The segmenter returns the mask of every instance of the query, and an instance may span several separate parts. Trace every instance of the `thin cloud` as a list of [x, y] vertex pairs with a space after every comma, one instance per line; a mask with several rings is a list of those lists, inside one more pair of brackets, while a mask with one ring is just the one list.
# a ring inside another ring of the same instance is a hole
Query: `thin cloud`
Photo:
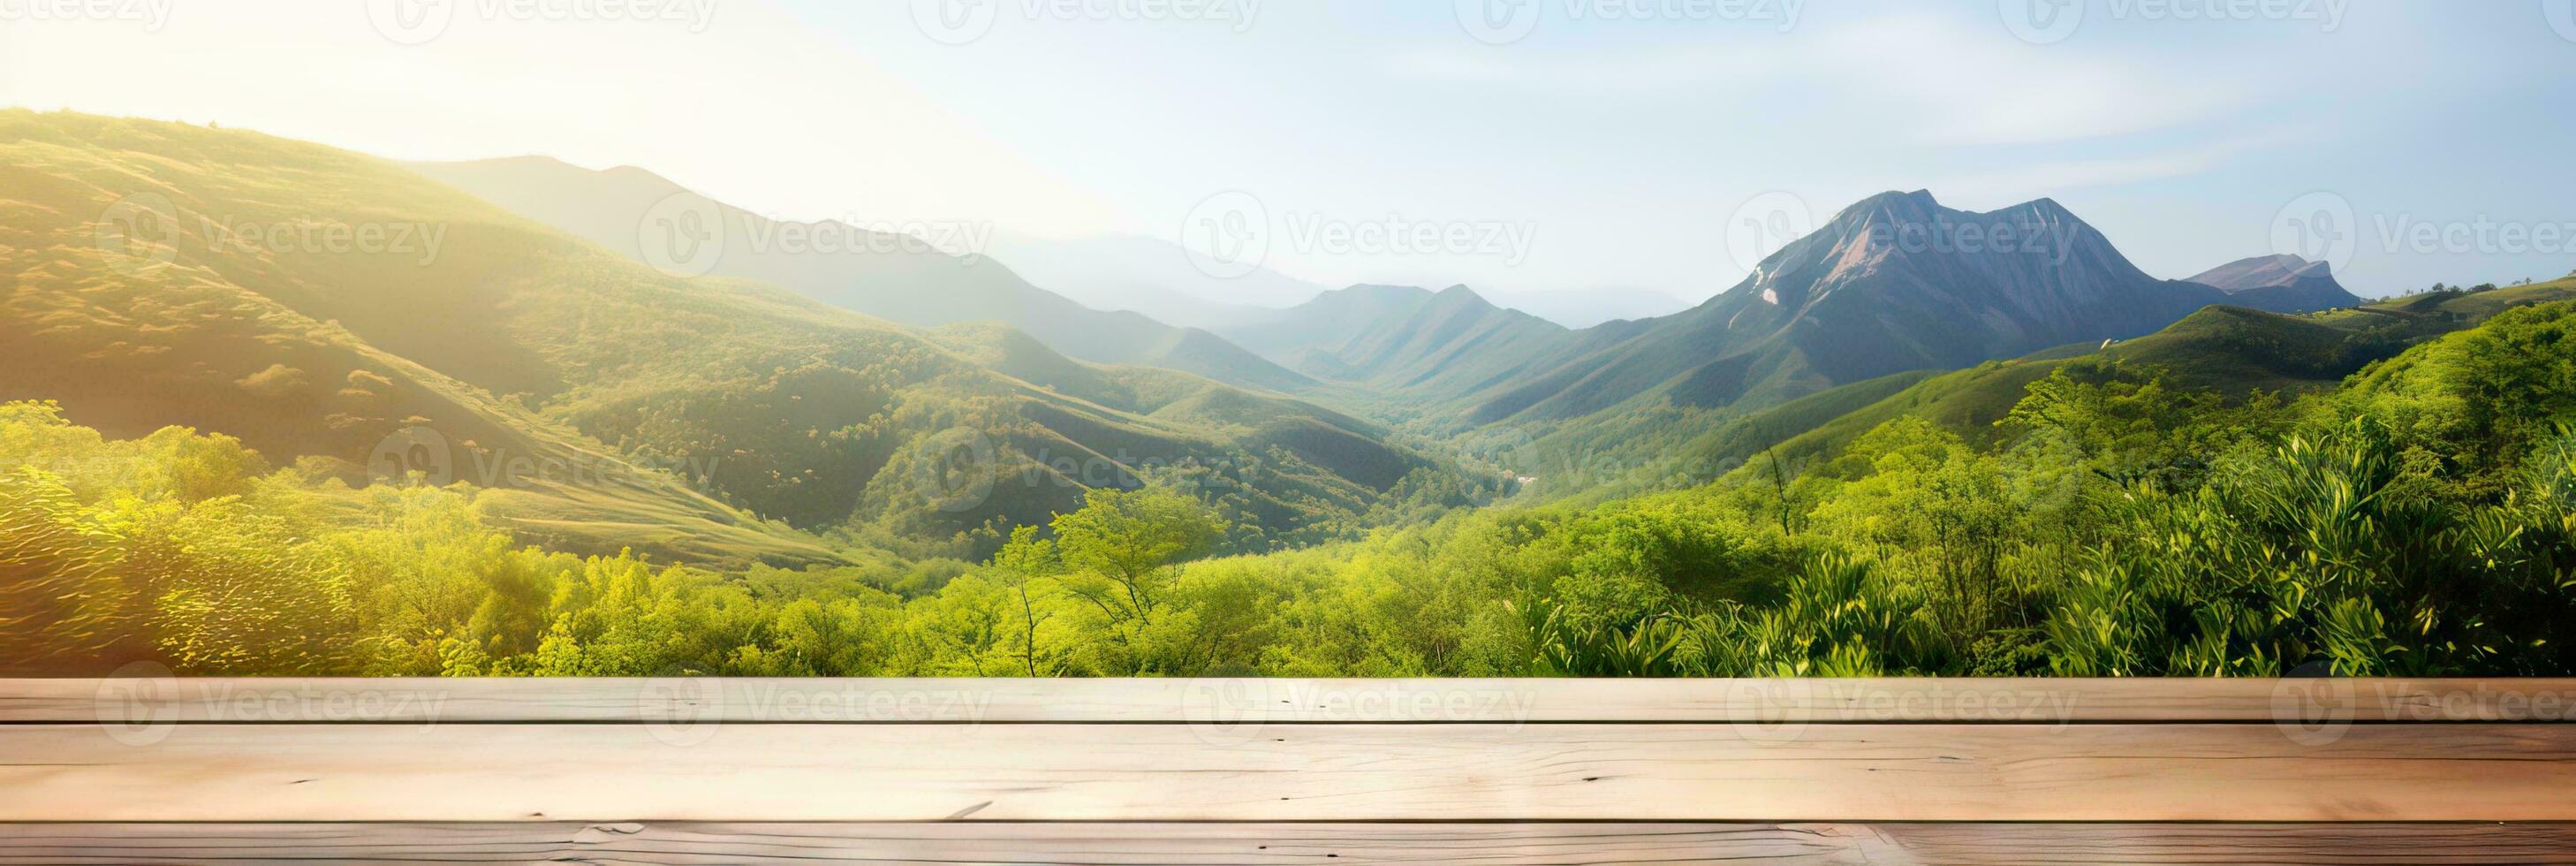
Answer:
[[[1837, 106], [1833, 117], [1880, 131], [1895, 129], [1910, 143], [1937, 146], [2006, 145], [2078, 141], [2156, 131], [2197, 122], [2250, 104], [2250, 89], [2194, 85], [2174, 79], [2169, 68], [2148, 61], [2025, 45], [1999, 26], [1971, 27], [1954, 20], [1919, 13], [1882, 16], [1843, 24], [1817, 23], [1790, 35], [1732, 33], [1684, 43], [1598, 45], [1577, 50], [1544, 50], [1526, 45], [1503, 51], [1462, 48], [1396, 54], [1385, 63], [1391, 73], [1423, 80], [1532, 88], [1578, 93], [1685, 91], [1705, 108], [1753, 115], [1764, 99], [1791, 92], [1813, 104]], [[2230, 77], [2203, 64], [2195, 67], [2191, 81], [2224, 81]]]
[[2081, 159], [2058, 159], [1935, 178], [1928, 187], [1964, 201], [2015, 203], [2067, 192], [2192, 177], [2219, 169], [2240, 156], [2290, 145], [2308, 138], [2305, 134], [2287, 127], [2203, 144], [2187, 148], [2140, 155]]

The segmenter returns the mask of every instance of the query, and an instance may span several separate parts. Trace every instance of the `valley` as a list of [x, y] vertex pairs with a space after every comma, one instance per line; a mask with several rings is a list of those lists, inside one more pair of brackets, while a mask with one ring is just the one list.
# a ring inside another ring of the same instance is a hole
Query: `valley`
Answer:
[[2273, 674], [2305, 663], [2379, 675], [2562, 671], [2576, 439], [2568, 439], [2576, 279], [2361, 299], [2324, 264], [2290, 256], [2248, 257], [2179, 281], [2148, 276], [2098, 230], [2049, 198], [1984, 213], [1947, 208], [1925, 190], [1857, 201], [1697, 307], [1576, 328], [1492, 302], [1471, 287], [1349, 286], [1286, 306], [1233, 306], [1190, 327], [1088, 306], [1024, 279], [972, 239], [899, 223], [773, 221], [633, 167], [596, 171], [545, 158], [410, 164], [246, 131], [14, 109], [0, 113], [0, 508], [9, 535], [0, 618], [40, 636], [0, 659], [0, 670], [75, 671], [146, 658], [198, 673], [470, 675], [1440, 675]]

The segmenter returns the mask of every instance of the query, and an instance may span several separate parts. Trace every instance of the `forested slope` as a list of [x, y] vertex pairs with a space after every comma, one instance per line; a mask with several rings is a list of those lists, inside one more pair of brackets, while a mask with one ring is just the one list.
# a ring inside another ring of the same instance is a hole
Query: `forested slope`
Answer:
[[[1124, 410], [995, 371], [923, 334], [755, 283], [669, 276], [370, 157], [250, 133], [68, 114], [0, 113], [0, 147], [7, 150], [10, 270], [18, 276], [0, 330], [14, 355], [0, 373], [0, 398], [58, 400], [73, 419], [125, 437], [176, 424], [234, 436], [281, 464], [309, 458], [355, 482], [379, 453], [433, 440], [439, 477], [492, 486], [536, 539], [603, 553], [629, 544], [689, 558], [834, 561], [814, 532], [927, 553], [989, 551], [1009, 525], [1039, 523], [1079, 505], [1085, 488], [1142, 486], [1148, 477], [1202, 488], [1241, 518], [1234, 543], [1255, 550], [1349, 534], [1408, 472], [1442, 472], [1431, 459], [1376, 438], [1370, 428], [1312, 406], [1267, 398], [1203, 399], [1192, 413]], [[1124, 376], [1055, 357], [1037, 362], [1076, 377]], [[1226, 394], [1232, 389], [1186, 376], [1180, 392]]]

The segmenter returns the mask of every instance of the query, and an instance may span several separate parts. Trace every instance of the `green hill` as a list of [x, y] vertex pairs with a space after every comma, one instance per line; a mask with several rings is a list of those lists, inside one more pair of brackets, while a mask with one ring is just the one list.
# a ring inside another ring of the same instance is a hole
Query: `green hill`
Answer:
[[1277, 353], [1293, 356], [1295, 368], [1323, 380], [1365, 384], [1379, 393], [1436, 394], [1473, 394], [1507, 382], [1568, 342], [1574, 332], [1535, 316], [1494, 306], [1463, 285], [1435, 293], [1420, 288], [1361, 286], [1329, 293], [1309, 303], [1237, 328], [1238, 339], [1255, 341]]
[[[2426, 340], [2480, 323], [2505, 309], [2576, 297], [2576, 280], [2425, 301], [2398, 301], [2305, 315], [2289, 315], [2229, 307], [2210, 307], [2148, 337], [2107, 344], [2090, 351], [2069, 347], [1938, 375], [1779, 442], [1782, 452], [1797, 457], [1830, 453], [1881, 423], [1901, 417], [1915, 417], [1983, 436], [2025, 395], [2028, 385], [2075, 358], [2091, 358], [2165, 369], [2169, 386], [2244, 395], [2256, 390], [2296, 394], [2331, 389], [2375, 362], [2391, 358]], [[1822, 397], [1846, 390], [1865, 393], [1878, 385], [1865, 382], [1826, 392]], [[1735, 450], [1761, 442], [1758, 436]]]
[[[364, 174], [374, 167], [363, 158], [262, 136], [58, 114], [0, 113], [0, 183], [12, 199], [0, 226], [0, 266], [15, 277], [0, 318], [0, 393], [7, 399], [55, 399], [83, 423], [126, 437], [177, 423], [231, 434], [274, 458], [316, 457], [337, 473], [359, 479], [407, 468], [378, 458], [418, 458], [407, 467], [496, 488], [491, 500], [531, 538], [571, 550], [608, 553], [626, 545], [697, 560], [817, 562], [839, 558], [814, 539], [762, 522], [699, 491], [676, 474], [640, 468], [572, 429], [496, 392], [561, 391], [563, 380], [523, 345], [480, 327], [437, 337], [402, 324], [437, 317], [472, 319], [471, 299], [422, 266], [436, 232], [461, 281], [501, 277], [506, 269], [469, 253], [484, 227], [390, 218], [411, 208], [429, 214], [460, 204], [450, 193], [419, 196], [397, 184], [342, 188], [324, 200], [341, 209], [329, 216], [287, 203], [312, 201], [286, 162], [317, 174]], [[481, 383], [450, 376], [383, 347], [391, 343], [451, 362]], [[329, 226], [388, 226], [370, 253], [355, 234], [334, 241]], [[392, 237], [396, 223], [414, 227], [408, 241]]]
[[834, 557], [811, 531], [963, 552], [990, 545], [1006, 524], [1035, 524], [1077, 505], [1086, 486], [1134, 486], [1153, 473], [1199, 478], [1255, 466], [1269, 485], [1201, 485], [1210, 497], [1256, 517], [1240, 540], [1267, 547], [1344, 531], [1392, 482], [1388, 467], [1429, 468], [1430, 462], [1312, 406], [1244, 398], [1262, 412], [1231, 420], [1223, 410], [1162, 412], [1192, 393], [1232, 391], [1196, 376], [1139, 386], [1154, 377], [1090, 367], [1000, 336], [999, 363], [1054, 387], [996, 370], [930, 336], [756, 283], [672, 277], [374, 158], [252, 133], [153, 122], [19, 111], [0, 113], [0, 185], [10, 200], [0, 246], [15, 284], [0, 322], [0, 399], [57, 399], [73, 421], [122, 437], [174, 423], [237, 436], [280, 463], [306, 458], [362, 481], [379, 450], [428, 455], [455, 479], [500, 487], [526, 534], [578, 551], [633, 546], [682, 558], [812, 562]]
[[1746, 464], [1776, 448], [1778, 458], [1791, 463], [1835, 452], [1865, 432], [1898, 417], [1921, 418], [1983, 439], [2026, 393], [2029, 385], [2076, 358], [2111, 360], [2164, 368], [2170, 386], [2245, 394], [2255, 390], [2295, 393], [2330, 388], [2367, 365], [2466, 322], [2441, 315], [2341, 310], [2301, 316], [2213, 305], [2144, 338], [2085, 346], [2064, 346], [1955, 371], [1910, 371], [1847, 384], [1749, 412], [1694, 406], [1661, 390], [1640, 395], [1602, 412], [1567, 422], [1525, 424], [1529, 430], [1545, 430], [1507, 462], [1556, 482], [1540, 486], [1541, 498], [1593, 503], [1658, 487], [1689, 486]]
[[2514, 286], [2446, 289], [2384, 300], [2364, 306], [2365, 311], [2387, 311], [2456, 317], [2468, 321], [2482, 321], [2509, 309], [2576, 298], [2576, 275], [2554, 281]]

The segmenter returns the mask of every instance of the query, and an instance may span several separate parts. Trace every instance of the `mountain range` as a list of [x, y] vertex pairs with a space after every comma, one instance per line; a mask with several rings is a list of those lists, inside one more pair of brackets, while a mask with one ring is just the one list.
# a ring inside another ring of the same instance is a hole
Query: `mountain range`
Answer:
[[921, 328], [973, 321], [1001, 321], [1031, 334], [1049, 347], [1079, 360], [1107, 364], [1142, 364], [1174, 369], [1244, 386], [1283, 390], [1311, 384], [1302, 377], [1241, 351], [1202, 329], [1171, 327], [1137, 312], [1096, 310], [1029, 283], [1000, 261], [979, 252], [940, 249], [940, 242], [985, 236], [981, 226], [955, 226], [954, 238], [910, 235], [836, 221], [785, 223], [704, 197], [649, 171], [631, 167], [594, 171], [545, 157], [526, 157], [469, 162], [412, 164], [411, 169], [535, 220], [646, 263], [670, 257], [652, 221], [677, 210], [712, 222], [713, 247], [689, 270], [771, 284], [826, 304]]
[[[229, 435], [298, 470], [369, 483], [388, 443], [444, 447], [443, 476], [519, 461], [592, 470], [491, 485], [491, 508], [551, 547], [607, 553], [626, 546], [689, 561], [826, 562], [848, 555], [826, 537], [960, 556], [988, 551], [1005, 531], [1078, 506], [1086, 488], [1168, 482], [1203, 492], [1231, 516], [1235, 549], [1260, 550], [1349, 537], [1413, 508], [1467, 502], [1504, 467], [1464, 441], [1691, 443], [1677, 452], [1736, 459], [1803, 434], [1822, 443], [1859, 420], [1960, 405], [1959, 418], [1991, 411], [2054, 360], [2101, 352], [2197, 372], [2213, 386], [2291, 388], [2338, 377], [2440, 327], [2421, 311], [2362, 307], [2323, 265], [2285, 256], [2244, 259], [2182, 281], [2147, 276], [2091, 226], [2048, 198], [1983, 213], [1946, 208], [1925, 191], [1872, 195], [1770, 256], [1736, 286], [1679, 313], [1572, 327], [1492, 301], [1467, 287], [1350, 286], [1282, 307], [1227, 305], [1201, 328], [1093, 309], [1030, 281], [993, 256], [845, 223], [783, 223], [711, 200], [641, 168], [592, 171], [542, 157], [411, 165], [254, 133], [159, 122], [0, 111], [0, 184], [14, 200], [0, 223], [0, 263], [15, 279], [0, 309], [0, 400], [55, 399], [74, 421], [122, 437], [179, 424]], [[373, 227], [411, 241], [366, 249], [276, 227]], [[653, 235], [676, 226], [705, 230], [716, 256], [677, 256]], [[978, 490], [970, 503], [946, 499], [963, 453]], [[781, 239], [837, 235], [834, 249]]]
[[[993, 240], [992, 255], [1011, 264], [1030, 279], [1096, 310], [1131, 310], [1174, 324], [1230, 334], [1267, 319], [1277, 310], [1297, 306], [1332, 289], [1327, 285], [1294, 278], [1261, 266], [1239, 276], [1217, 277], [1200, 271], [1183, 246], [1160, 239], [1131, 235], [1068, 239], [1038, 239], [1002, 233]], [[1554, 291], [1501, 292], [1488, 287], [1479, 291], [1490, 303], [1576, 329], [1616, 320], [1660, 317], [1688, 308], [1689, 303], [1662, 292], [1639, 288], [1595, 287]]]
[[[234, 436], [278, 463], [359, 483], [384, 480], [383, 457], [433, 452], [402, 467], [490, 488], [489, 504], [527, 535], [562, 550], [613, 553], [622, 547], [690, 561], [802, 563], [836, 559], [820, 534], [851, 533], [966, 553], [992, 545], [998, 531], [1078, 507], [1086, 487], [1142, 485], [1150, 476], [1203, 489], [1239, 518], [1235, 542], [1254, 550], [1340, 533], [1408, 475], [1443, 471], [1433, 457], [1390, 441], [1381, 427], [1310, 403], [1158, 367], [1084, 364], [1005, 324], [962, 324], [926, 331], [851, 312], [764, 282], [664, 274], [608, 246], [514, 214], [391, 161], [249, 132], [71, 114], [0, 111], [0, 185], [13, 200], [0, 219], [0, 267], [13, 277], [0, 309], [0, 400], [55, 400], [74, 422], [129, 439], [173, 424]], [[942, 273], [939, 259], [886, 262], [893, 274]]]
[[[995, 241], [1088, 297], [1129, 300], [1207, 327], [1175, 327], [1134, 311], [1100, 312], [1021, 278], [996, 258], [930, 249], [865, 252], [747, 248], [742, 239], [775, 235], [777, 224], [733, 206], [707, 202], [732, 239], [711, 272], [771, 283], [828, 304], [920, 327], [999, 320], [1080, 361], [1166, 367], [1232, 384], [1388, 411], [1390, 394], [1440, 411], [1396, 415], [1437, 418], [1433, 431], [1504, 423], [1554, 425], [1633, 403], [1754, 410], [1840, 385], [1905, 371], [1954, 369], [2053, 346], [2140, 337], [2213, 303], [2294, 313], [2359, 304], [2322, 266], [2285, 255], [2245, 259], [2186, 280], [2159, 280], [2135, 267], [2098, 231], [2049, 198], [1981, 214], [1944, 207], [1927, 191], [1873, 195], [1767, 258], [1741, 283], [1698, 306], [1672, 314], [1571, 328], [1493, 302], [1462, 285], [1440, 291], [1365, 285], [1322, 292], [1286, 309], [1268, 306], [1312, 287], [1265, 269], [1232, 281], [1194, 273], [1177, 246], [1140, 236], [1089, 242]], [[647, 261], [637, 226], [661, 201], [695, 194], [640, 168], [591, 171], [548, 159], [526, 158], [413, 167], [521, 214]], [[881, 238], [866, 246], [897, 250], [908, 238]], [[846, 224], [820, 223], [839, 233], [863, 232]]]
[[1378, 286], [1355, 287], [1220, 333], [1265, 357], [1316, 378], [1391, 390], [1451, 406], [1463, 424], [1557, 424], [1635, 402], [1683, 407], [1757, 409], [1834, 387], [1906, 371], [1955, 369], [2066, 344], [2092, 344], [2150, 334], [2204, 307], [2223, 303], [2288, 313], [2358, 304], [2317, 267], [2277, 260], [2270, 270], [2235, 264], [2213, 272], [2228, 285], [2152, 278], [2130, 262], [2100, 232], [2047, 198], [1983, 214], [1942, 207], [1927, 191], [1879, 194], [1845, 209], [1817, 231], [1770, 255], [1742, 282], [1695, 308], [1670, 316], [1572, 330], [1485, 303], [1463, 286], [1439, 292]]
[[2330, 266], [2324, 262], [2311, 262], [2293, 253], [2242, 259], [2192, 277], [2191, 281], [2215, 287], [2228, 293], [2231, 302], [2248, 307], [2284, 312], [2307, 312], [2361, 306], [2362, 300], [2344, 288], [2332, 275]]

